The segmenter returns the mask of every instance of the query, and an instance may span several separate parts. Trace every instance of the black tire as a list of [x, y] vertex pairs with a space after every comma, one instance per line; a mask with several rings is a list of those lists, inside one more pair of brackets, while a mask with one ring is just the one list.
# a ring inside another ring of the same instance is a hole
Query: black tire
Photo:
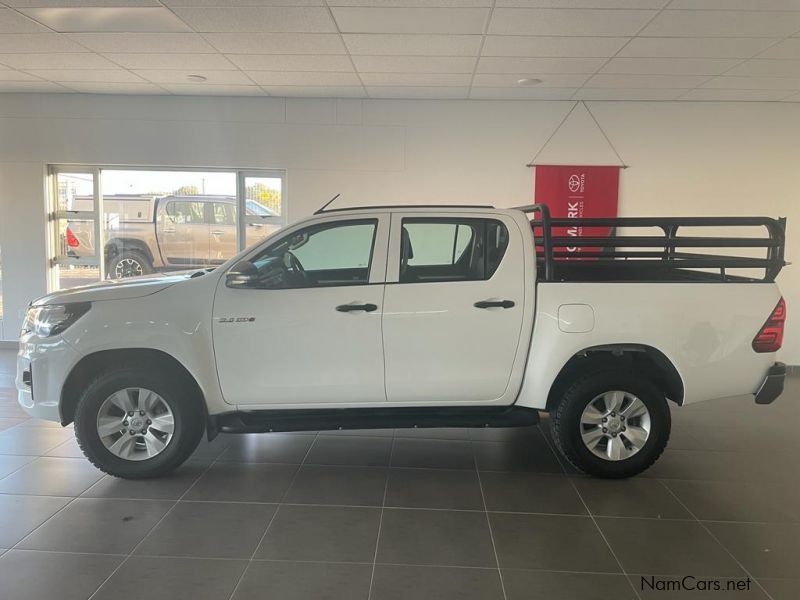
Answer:
[[[183, 378], [156, 365], [143, 365], [139, 367], [123, 367], [102, 372], [88, 383], [77, 404], [74, 420], [75, 435], [80, 448], [92, 464], [105, 473], [121, 478], [134, 479], [158, 477], [167, 474], [185, 462], [199, 444], [205, 429], [203, 402]], [[166, 448], [154, 457], [136, 461], [126, 460], [115, 455], [105, 447], [97, 431], [97, 416], [104, 401], [119, 390], [136, 387], [151, 390], [161, 396], [168, 405], [174, 416], [174, 433]]]
[[[578, 469], [590, 475], [603, 478], [626, 478], [639, 474], [651, 466], [663, 452], [669, 439], [671, 420], [669, 408], [663, 392], [647, 378], [621, 370], [610, 370], [585, 375], [569, 386], [550, 414], [551, 432], [556, 445], [565, 458]], [[602, 393], [617, 390], [631, 393], [644, 403], [650, 414], [650, 433], [643, 447], [628, 458], [614, 461], [598, 457], [585, 445], [581, 436], [581, 416], [587, 405]]]
[[155, 272], [151, 261], [143, 251], [135, 249], [126, 249], [119, 252], [108, 261], [106, 272], [109, 279], [116, 279], [149, 274]]

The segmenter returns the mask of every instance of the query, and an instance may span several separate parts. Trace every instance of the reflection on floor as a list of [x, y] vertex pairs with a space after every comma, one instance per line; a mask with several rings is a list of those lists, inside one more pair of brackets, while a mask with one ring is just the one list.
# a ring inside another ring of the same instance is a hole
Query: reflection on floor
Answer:
[[687, 575], [721, 582], [751, 578], [750, 590], [727, 593], [688, 592], [678, 597], [710, 597], [795, 599], [800, 597], [800, 454], [798, 382], [790, 380], [787, 393], [771, 406], [758, 406], [743, 398], [673, 409], [673, 434], [668, 451], [645, 476], [626, 481], [595, 481], [564, 468], [551, 450], [545, 421], [542, 428], [507, 430], [444, 429], [224, 436], [201, 446], [190, 462], [168, 479], [134, 482], [105, 477], [81, 457], [70, 428], [30, 419], [17, 407], [13, 387], [13, 352], [0, 351], [0, 595], [4, 600], [167, 599], [415, 599], [623, 599], [673, 597], [675, 592], [651, 591], [641, 578], [656, 584]]

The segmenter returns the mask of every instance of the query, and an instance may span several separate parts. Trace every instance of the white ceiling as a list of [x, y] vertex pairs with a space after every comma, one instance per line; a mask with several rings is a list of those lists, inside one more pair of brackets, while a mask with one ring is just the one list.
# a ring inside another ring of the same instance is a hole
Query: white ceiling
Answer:
[[[800, 0], [0, 0], [0, 92], [36, 91], [141, 94], [262, 95], [325, 97], [526, 99], [800, 101]], [[516, 81], [527, 77], [543, 80], [538, 86], [520, 87]], [[208, 78], [203, 84], [190, 80], [190, 74]]]

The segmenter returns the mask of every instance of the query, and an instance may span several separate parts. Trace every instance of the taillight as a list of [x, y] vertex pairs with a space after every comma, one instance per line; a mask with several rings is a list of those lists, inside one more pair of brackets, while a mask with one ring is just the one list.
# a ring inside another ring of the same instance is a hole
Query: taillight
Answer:
[[754, 351], [759, 353], [774, 352], [780, 349], [782, 344], [786, 314], [786, 305], [782, 296], [765, 323], [759, 331], [753, 340], [752, 345]]
[[66, 236], [66, 241], [68, 246], [73, 248], [78, 247], [80, 243], [76, 236], [73, 233], [69, 227], [67, 227], [65, 232]]

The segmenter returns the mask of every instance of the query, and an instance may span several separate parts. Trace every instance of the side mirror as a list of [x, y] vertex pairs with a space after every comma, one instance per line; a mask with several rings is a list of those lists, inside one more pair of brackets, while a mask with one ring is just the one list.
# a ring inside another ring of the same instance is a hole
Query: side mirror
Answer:
[[251, 262], [247, 260], [242, 260], [235, 264], [226, 274], [226, 283], [227, 287], [236, 288], [246, 288], [257, 282], [259, 278], [259, 269]]

